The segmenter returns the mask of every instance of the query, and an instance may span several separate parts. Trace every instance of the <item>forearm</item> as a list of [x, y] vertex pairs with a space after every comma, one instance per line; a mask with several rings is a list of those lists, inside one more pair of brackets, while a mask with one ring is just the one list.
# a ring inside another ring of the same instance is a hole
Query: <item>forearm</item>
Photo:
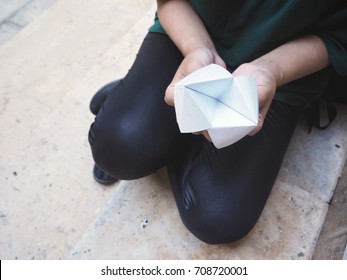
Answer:
[[279, 86], [289, 82], [300, 78], [318, 71], [329, 65], [329, 60], [327, 50], [323, 42], [319, 37], [313, 35], [309, 35], [289, 42], [279, 47], [257, 59], [251, 62], [251, 63], [264, 68], [270, 71], [276, 79], [277, 86]]
[[202, 21], [186, 0], [157, 0], [158, 8], [158, 15], [160, 22], [164, 29], [171, 39], [180, 50], [184, 56], [185, 56], [196, 49], [201, 48], [205, 48], [215, 50], [214, 45]]

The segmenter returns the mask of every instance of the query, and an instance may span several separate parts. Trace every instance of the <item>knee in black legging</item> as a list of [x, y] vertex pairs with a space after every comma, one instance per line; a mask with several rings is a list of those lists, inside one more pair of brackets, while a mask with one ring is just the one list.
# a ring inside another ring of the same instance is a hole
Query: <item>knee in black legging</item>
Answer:
[[145, 101], [139, 101], [135, 105], [127, 100], [118, 99], [116, 95], [109, 98], [100, 110], [89, 132], [89, 139], [91, 146], [93, 156], [96, 164], [108, 173], [119, 179], [128, 180], [140, 178], [150, 174], [165, 165], [179, 142], [180, 135], [175, 118], [174, 109], [166, 105], [162, 99], [157, 104], [149, 99], [145, 93], [141, 96]]
[[[92, 151], [96, 164], [107, 172], [120, 179], [134, 179], [145, 176], [165, 165], [176, 144], [179, 133], [174, 108], [166, 104], [164, 100], [165, 90], [172, 78], [183, 58], [179, 50], [167, 35], [155, 33], [149, 33], [144, 40], [133, 64], [119, 86], [112, 89], [110, 94], [102, 105], [95, 122], [92, 126], [89, 135]], [[98, 105], [94, 111], [98, 111]], [[106, 99], [102, 98], [101, 103]]]
[[108, 173], [119, 179], [128, 180], [136, 179], [145, 176], [154, 171], [159, 163], [151, 159], [155, 153], [154, 148], [146, 139], [146, 133], [142, 128], [141, 122], [133, 119], [129, 120], [128, 118], [119, 116], [119, 118], [110, 120], [107, 118], [96, 118], [96, 120], [91, 127], [89, 134], [89, 138], [95, 163]]
[[207, 141], [196, 142], [191, 139], [185, 152], [177, 155], [168, 167], [170, 179], [182, 220], [186, 226], [193, 234], [204, 242], [213, 244], [233, 242], [242, 238], [249, 233], [256, 223], [265, 205], [275, 181], [291, 136], [295, 127], [295, 122], [298, 110], [280, 102], [273, 102], [268, 113], [263, 129], [254, 136], [244, 138], [232, 145], [223, 149], [217, 149]]
[[199, 201], [198, 194], [195, 198], [191, 190], [184, 193], [184, 208], [180, 212], [183, 222], [190, 232], [202, 241], [209, 244], [218, 244], [235, 242], [248, 234], [254, 226], [257, 221], [261, 211], [244, 205], [240, 205], [238, 202], [234, 203], [226, 197], [221, 197], [211, 196], [211, 201]]

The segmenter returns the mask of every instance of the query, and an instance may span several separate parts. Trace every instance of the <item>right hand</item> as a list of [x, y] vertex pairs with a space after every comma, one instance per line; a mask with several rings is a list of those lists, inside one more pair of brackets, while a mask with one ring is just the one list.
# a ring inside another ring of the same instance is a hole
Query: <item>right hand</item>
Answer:
[[174, 85], [182, 79], [191, 73], [199, 69], [211, 64], [216, 64], [226, 68], [226, 64], [225, 63], [215, 50], [212, 50], [208, 48], [198, 48], [189, 53], [185, 57], [178, 68], [172, 81], [166, 90], [165, 97], [165, 101], [169, 106], [174, 106]]

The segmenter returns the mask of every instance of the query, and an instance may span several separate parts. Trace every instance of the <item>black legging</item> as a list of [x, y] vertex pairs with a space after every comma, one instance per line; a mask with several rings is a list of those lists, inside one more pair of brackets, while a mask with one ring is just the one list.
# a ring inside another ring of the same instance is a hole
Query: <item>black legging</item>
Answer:
[[130, 180], [145, 176], [166, 165], [168, 169], [171, 184], [180, 215], [187, 228], [197, 237], [206, 243], [227, 243], [240, 239], [250, 231], [260, 216], [274, 183], [297, 120], [298, 110], [277, 100], [273, 102], [268, 113], [262, 130], [254, 136], [247, 136], [236, 143], [223, 149], [217, 149], [201, 135], [181, 134], [177, 126], [174, 108], [167, 105], [164, 101], [164, 93], [183, 58], [179, 51], [165, 34], [148, 33], [129, 72], [108, 97], [101, 107], [89, 132], [89, 138], [95, 163], [108, 173], [119, 179]]

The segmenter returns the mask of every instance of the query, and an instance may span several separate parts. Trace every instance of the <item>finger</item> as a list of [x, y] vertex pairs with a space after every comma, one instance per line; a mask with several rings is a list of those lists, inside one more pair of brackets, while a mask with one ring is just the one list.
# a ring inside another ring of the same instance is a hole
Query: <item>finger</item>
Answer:
[[263, 86], [258, 86], [259, 110], [258, 118], [258, 122], [257, 127], [252, 130], [249, 134], [251, 136], [252, 136], [259, 132], [262, 128], [268, 111], [271, 103], [271, 97], [267, 96], [266, 92], [264, 95]]
[[264, 122], [265, 116], [264, 118], [264, 113], [265, 112], [261, 111], [258, 116], [258, 123], [256, 127], [247, 135], [252, 136], [254, 136], [256, 134], [262, 129]]
[[203, 136], [210, 142], [212, 142], [211, 138], [207, 130], [203, 131], [202, 132]]
[[171, 106], [174, 106], [174, 86], [176, 85], [171, 83], [167, 88], [166, 90], [164, 99], [167, 104]]
[[203, 131], [193, 132], [191, 133], [195, 135], [200, 135], [202, 134], [208, 141], [212, 142], [211, 138], [207, 130]]
[[178, 69], [173, 79], [169, 85], [166, 90], [164, 99], [167, 104], [171, 106], [174, 106], [174, 88], [177, 82], [184, 78], [184, 76], [180, 71], [179, 69]]
[[214, 63], [226, 69], [227, 65], [226, 67], [226, 64], [223, 59], [219, 56], [215, 56], [215, 60]]

